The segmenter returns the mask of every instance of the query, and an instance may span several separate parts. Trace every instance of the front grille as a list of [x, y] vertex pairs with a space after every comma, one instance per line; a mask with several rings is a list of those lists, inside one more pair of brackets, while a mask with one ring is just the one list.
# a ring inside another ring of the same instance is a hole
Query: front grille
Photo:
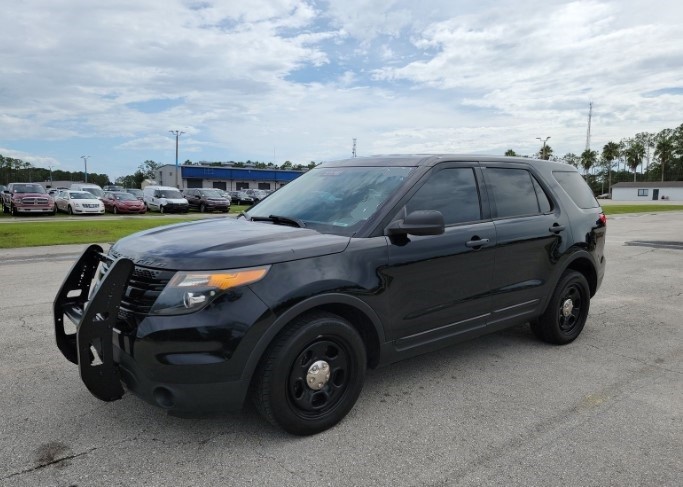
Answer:
[[22, 199], [22, 204], [27, 205], [34, 205], [38, 206], [39, 205], [44, 206], [48, 204], [48, 199], [44, 197], [25, 197], [23, 198]]
[[97, 204], [83, 204], [83, 207], [86, 208], [99, 208], [99, 205]]
[[[136, 327], [143, 318], [148, 315], [154, 303], [163, 290], [175, 273], [174, 271], [162, 270], [145, 267], [136, 265], [132, 274], [127, 284], [126, 290], [120, 304], [118, 319], [126, 324], [125, 328], [130, 329]], [[108, 269], [112, 262], [106, 261], [102, 263], [101, 271], [103, 275]], [[119, 257], [115, 252], [110, 251], [109, 257]]]

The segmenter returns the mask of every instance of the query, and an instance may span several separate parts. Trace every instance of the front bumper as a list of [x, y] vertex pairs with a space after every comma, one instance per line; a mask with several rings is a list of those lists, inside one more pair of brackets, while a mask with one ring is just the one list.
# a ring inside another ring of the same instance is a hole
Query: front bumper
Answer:
[[54, 206], [35, 207], [37, 206], [23, 206], [17, 205], [15, 206], [17, 213], [54, 213]]
[[[54, 317], [57, 345], [67, 359], [78, 365], [82, 381], [93, 395], [104, 401], [113, 401], [122, 397], [126, 388], [147, 402], [176, 413], [197, 413], [240, 410], [248, 392], [249, 378], [244, 373], [255, 333], [245, 338], [250, 330], [262, 330], [271, 317], [268, 308], [246, 287], [231, 293], [215, 305], [191, 314], [170, 316], [147, 316], [133, 329], [126, 330], [119, 313], [123, 296], [130, 292], [129, 281], [135, 279], [136, 267], [130, 259], [120, 258], [113, 261], [102, 253], [101, 247], [92, 244], [80, 257], [65, 280], [54, 302]], [[108, 262], [108, 267], [93, 293], [90, 288], [101, 262]], [[67, 333], [64, 324], [65, 317], [76, 325], [76, 333]]]

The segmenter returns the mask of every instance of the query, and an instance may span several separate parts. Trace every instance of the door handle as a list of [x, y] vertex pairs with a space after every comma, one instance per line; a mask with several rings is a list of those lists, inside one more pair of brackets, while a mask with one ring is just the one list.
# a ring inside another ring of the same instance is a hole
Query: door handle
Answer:
[[488, 244], [490, 240], [488, 238], [482, 239], [479, 238], [475, 236], [471, 240], [466, 242], [465, 244], [467, 247], [477, 249]]
[[565, 226], [555, 223], [554, 225], [549, 228], [549, 231], [556, 234], [564, 230], [565, 230]]

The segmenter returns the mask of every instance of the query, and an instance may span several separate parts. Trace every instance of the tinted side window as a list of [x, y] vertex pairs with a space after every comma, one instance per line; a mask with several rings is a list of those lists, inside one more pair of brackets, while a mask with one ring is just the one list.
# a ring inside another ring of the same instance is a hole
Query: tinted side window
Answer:
[[555, 178], [564, 190], [571, 198], [577, 206], [583, 209], [594, 208], [600, 207], [590, 188], [580, 174], [575, 171], [554, 171], [553, 174]]
[[551, 211], [552, 206], [548, 197], [538, 182], [535, 177], [531, 176], [534, 187], [536, 191], [538, 201], [541, 213], [547, 213]]
[[493, 168], [487, 168], [485, 171], [485, 177], [495, 202], [498, 217], [502, 218], [526, 215], [539, 214], [540, 212], [538, 200], [531, 176], [528, 171], [521, 169]]
[[418, 210], [438, 210], [443, 214], [445, 225], [481, 220], [481, 211], [478, 190], [473, 168], [452, 168], [442, 170], [432, 174], [422, 187], [415, 193], [406, 206], [408, 213]]

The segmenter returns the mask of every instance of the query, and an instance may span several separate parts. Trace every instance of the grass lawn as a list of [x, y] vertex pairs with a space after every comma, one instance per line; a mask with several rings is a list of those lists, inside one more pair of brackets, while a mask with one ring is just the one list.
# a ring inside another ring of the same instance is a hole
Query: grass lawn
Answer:
[[120, 238], [145, 229], [186, 221], [195, 220], [195, 218], [180, 219], [176, 218], [134, 218], [119, 220], [106, 220], [94, 221], [94, 217], [90, 216], [77, 220], [43, 222], [39, 220], [30, 222], [10, 223], [0, 223], [0, 248], [13, 248], [63, 244], [102, 243], [114, 242]]
[[[135, 232], [159, 226], [189, 221], [198, 219], [199, 215], [189, 214], [188, 218], [147, 218], [143, 216], [138, 216], [116, 220], [99, 220], [94, 216], [60, 218], [46, 216], [40, 219], [25, 221], [0, 223], [0, 248], [12, 248], [67, 244], [112, 243], [121, 238]], [[673, 211], [683, 211], [683, 205], [641, 205], [616, 204], [603, 206], [603, 211], [608, 215], [631, 213]], [[231, 213], [236, 213], [248, 209], [248, 207], [231, 207]]]
[[630, 205], [628, 204], [611, 204], [602, 206], [603, 212], [607, 215], [611, 215], [629, 213], [646, 213], [668, 211], [679, 211], [683, 210], [683, 205], [669, 205], [647, 204]]

